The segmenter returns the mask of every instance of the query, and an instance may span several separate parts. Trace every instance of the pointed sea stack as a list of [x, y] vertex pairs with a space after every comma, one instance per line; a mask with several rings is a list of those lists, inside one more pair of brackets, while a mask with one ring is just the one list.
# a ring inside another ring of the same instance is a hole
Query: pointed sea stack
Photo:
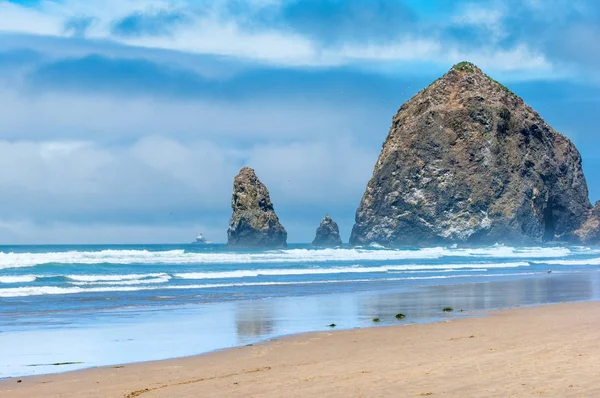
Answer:
[[285, 229], [280, 223], [270, 199], [269, 192], [266, 187], [257, 177], [253, 169], [244, 166], [235, 178], [232, 199], [232, 208], [233, 212], [230, 221], [228, 232], [228, 246], [236, 248], [264, 248], [269, 249], [287, 247], [287, 233]]
[[333, 221], [329, 215], [325, 215], [325, 216], [317, 230], [315, 238], [312, 243], [313, 246], [320, 247], [334, 247], [342, 245], [342, 241], [339, 232], [339, 228], [337, 224]]
[[568, 139], [554, 130], [530, 107], [508, 89], [492, 79], [471, 63], [464, 62], [454, 66], [448, 73], [420, 92], [402, 106], [393, 119], [392, 126], [356, 214], [356, 221], [350, 242], [355, 245], [376, 243], [387, 246], [421, 246], [453, 243], [484, 244], [504, 243], [521, 245], [563, 241], [580, 241], [575, 233], [587, 219], [591, 208], [579, 152]]

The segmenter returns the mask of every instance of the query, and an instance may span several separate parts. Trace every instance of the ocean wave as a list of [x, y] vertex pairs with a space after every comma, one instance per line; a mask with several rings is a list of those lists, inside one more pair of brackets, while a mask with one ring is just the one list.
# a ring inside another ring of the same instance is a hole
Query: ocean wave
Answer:
[[556, 265], [573, 266], [596, 265], [600, 265], [600, 258], [590, 258], [592, 259], [569, 260], [552, 260], [538, 261], [534, 261], [534, 263], [539, 264]]
[[96, 282], [123, 281], [138, 280], [152, 278], [161, 278], [169, 275], [165, 273], [152, 273], [148, 274], [132, 274], [110, 275], [67, 275], [64, 277], [72, 281], [81, 282]]
[[205, 272], [176, 273], [172, 276], [179, 279], [197, 280], [208, 279], [224, 279], [243, 278], [265, 276], [292, 276], [338, 274], [371, 273], [388, 273], [390, 272], [427, 270], [439, 272], [441, 270], [448, 272], [464, 269], [477, 269], [483, 266], [487, 268], [503, 268], [522, 267], [529, 266], [529, 262], [515, 262], [511, 263], [480, 264], [482, 263], [448, 265], [450, 264], [436, 265], [400, 265], [394, 266], [362, 267], [357, 265], [348, 267], [320, 268], [288, 269], [271, 269], [243, 270], [216, 272]]
[[25, 275], [21, 276], [0, 276], [0, 283], [8, 284], [21, 283], [28, 283], [33, 282], [36, 280], [37, 276], [33, 275]]
[[191, 280], [216, 279], [239, 279], [263, 276], [293, 276], [339, 274], [372, 273], [439, 273], [462, 272], [486, 272], [490, 268], [507, 268], [528, 266], [529, 262], [513, 262], [509, 263], [484, 263], [462, 264], [422, 265], [408, 265], [369, 267], [357, 265], [346, 267], [318, 268], [288, 269], [270, 269], [248, 270], [179, 273], [114, 274], [44, 275], [31, 275], [9, 276], [0, 277], [0, 283], [12, 284], [17, 283], [47, 282], [66, 283], [76, 286], [105, 285], [119, 286], [166, 283], [173, 278]]
[[172, 279], [171, 276], [165, 274], [165, 275], [156, 278], [121, 280], [117, 281], [113, 280], [103, 281], [75, 282], [69, 282], [70, 285], [81, 286], [88, 286], [92, 285], [97, 286], [102, 286], [106, 285], [113, 286], [129, 286], [151, 284], [156, 284], [167, 283]]
[[439, 247], [414, 250], [402, 249], [295, 249], [248, 253], [232, 252], [213, 252], [207, 253], [187, 252], [183, 250], [152, 251], [142, 250], [121, 250], [79, 251], [36, 253], [10, 253], [0, 252], [0, 269], [27, 267], [53, 263], [62, 264], [234, 264], [263, 263], [299, 263], [322, 262], [364, 261], [426, 260], [447, 257], [490, 258], [531, 258], [535, 259], [567, 257], [573, 253], [569, 248], [554, 247], [550, 248], [535, 247], [529, 248], [517, 248], [500, 246], [485, 248], [456, 249]]
[[94, 287], [86, 288], [78, 286], [70, 287], [60, 287], [48, 286], [30, 287], [8, 288], [0, 289], [0, 297], [6, 298], [15, 297], [23, 297], [49, 295], [64, 295], [86, 293], [129, 292], [141, 291], [164, 290], [194, 290], [216, 288], [249, 287], [299, 285], [331, 284], [350, 283], [391, 281], [416, 280], [449, 279], [461, 278], [484, 277], [503, 277], [529, 275], [535, 275], [540, 273], [533, 272], [529, 273], [497, 274], [475, 274], [426, 276], [420, 277], [410, 277], [375, 279], [335, 280], [309, 281], [267, 282], [232, 283], [184, 285], [154, 286], [124, 286]]
[[[485, 272], [489, 270], [485, 268], [477, 268], [457, 269], [447, 268], [445, 269], [440, 269], [434, 270], [430, 269], [420, 270], [413, 270], [391, 271], [388, 272], [393, 273], [410, 274], [417, 273], [421, 274], [432, 273], [447, 273], [454, 272], [452, 273], [469, 272]], [[486, 264], [477, 264], [481, 266]]]

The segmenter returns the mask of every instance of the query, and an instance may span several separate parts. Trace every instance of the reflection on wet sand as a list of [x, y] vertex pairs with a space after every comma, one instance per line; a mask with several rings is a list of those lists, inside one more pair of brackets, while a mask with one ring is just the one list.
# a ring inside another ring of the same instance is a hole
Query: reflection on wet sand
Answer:
[[600, 298], [597, 286], [600, 275], [596, 272], [562, 275], [556, 274], [549, 274], [542, 277], [528, 278], [517, 280], [456, 285], [444, 285], [419, 288], [407, 292], [368, 294], [363, 295], [360, 301], [360, 316], [367, 319], [372, 316], [389, 317], [399, 312], [409, 315], [406, 320], [422, 322], [442, 315], [441, 308], [450, 307], [458, 311], [471, 312], [476, 312], [527, 305], [546, 304], [573, 301], [596, 300]]
[[273, 313], [273, 309], [269, 307], [259, 307], [252, 305], [239, 305], [235, 311], [235, 323], [237, 338], [241, 341], [245, 341], [263, 336], [272, 334], [274, 332], [276, 324], [276, 319]]
[[[30, 316], [20, 316], [17, 312], [8, 319], [0, 319], [0, 353], [0, 377], [20, 376], [28, 374], [56, 372], [81, 368], [186, 356], [266, 340], [277, 336], [329, 329], [329, 324], [336, 324], [337, 329], [374, 326], [373, 318], [379, 318], [377, 325], [390, 325], [428, 322], [459, 316], [475, 316], [483, 311], [520, 306], [575, 301], [600, 300], [600, 271], [561, 274], [557, 272], [516, 279], [483, 283], [458, 284], [408, 288], [401, 286], [387, 290], [326, 294], [220, 303], [173, 306], [167, 311], [141, 307], [134, 307], [94, 312], [92, 316], [84, 312], [63, 312], [47, 313], [36, 330], [23, 330], [23, 322], [30, 320]], [[30, 363], [51, 364], [68, 361], [78, 364], [59, 369], [55, 367], [29, 367]], [[451, 307], [455, 311], [448, 313], [442, 312], [443, 307]], [[406, 314], [406, 318], [396, 319], [398, 313]], [[46, 341], [54, 341], [50, 350]]]

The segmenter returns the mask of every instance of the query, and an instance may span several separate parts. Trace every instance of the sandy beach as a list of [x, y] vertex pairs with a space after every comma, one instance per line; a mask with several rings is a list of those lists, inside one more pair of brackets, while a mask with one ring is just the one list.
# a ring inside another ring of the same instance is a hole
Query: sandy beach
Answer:
[[600, 395], [600, 302], [588, 302], [513, 309], [494, 312], [490, 316], [462, 319], [430, 324], [370, 328], [305, 334], [194, 357], [85, 370], [55, 375], [8, 379], [0, 382], [0, 397], [151, 397], [239, 396], [269, 397], [312, 396], [347, 397], [396, 396], [417, 397], [421, 396], [492, 397], [522, 396], [589, 397]]

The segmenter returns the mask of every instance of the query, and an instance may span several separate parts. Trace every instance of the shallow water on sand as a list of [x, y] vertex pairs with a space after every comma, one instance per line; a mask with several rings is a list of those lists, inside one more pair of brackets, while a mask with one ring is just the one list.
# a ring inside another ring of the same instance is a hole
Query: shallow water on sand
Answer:
[[[600, 250], [588, 248], [512, 248], [500, 246], [476, 249], [439, 248], [403, 250], [372, 248], [314, 250], [302, 245], [293, 246], [288, 250], [261, 252], [232, 252], [219, 245], [201, 246], [154, 246], [0, 247], [0, 378], [65, 371], [80, 368], [186, 356], [259, 341], [282, 335], [327, 329], [333, 323], [342, 328], [427, 322], [460, 316], [470, 316], [479, 311], [527, 305], [600, 299]], [[442, 307], [454, 307], [453, 313], [442, 313]], [[399, 312], [407, 315], [402, 321], [394, 318]]]

